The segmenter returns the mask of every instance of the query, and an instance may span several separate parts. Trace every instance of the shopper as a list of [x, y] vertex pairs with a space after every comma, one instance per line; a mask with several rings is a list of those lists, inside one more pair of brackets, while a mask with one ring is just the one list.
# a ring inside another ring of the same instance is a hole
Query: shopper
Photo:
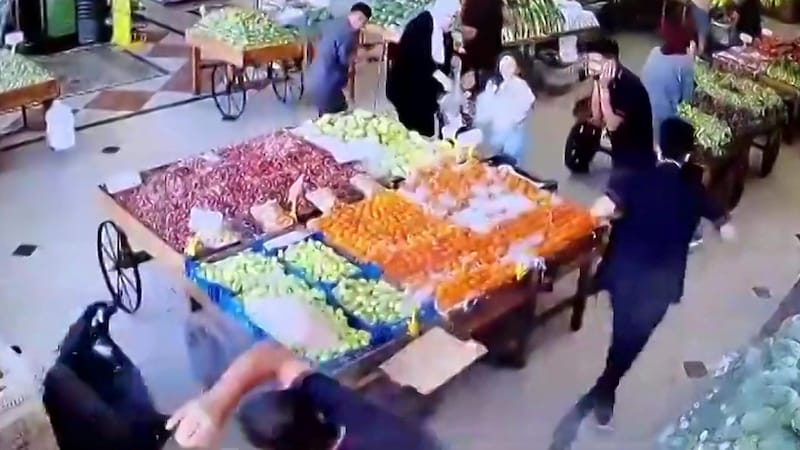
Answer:
[[698, 54], [704, 55], [708, 49], [711, 24], [711, 18], [710, 14], [711, 4], [711, 0], [691, 0], [690, 4], [694, 26], [696, 30], [698, 50]]
[[348, 106], [343, 91], [347, 84], [350, 67], [356, 54], [360, 32], [372, 16], [371, 8], [363, 2], [357, 2], [351, 7], [349, 13], [346, 17], [334, 20], [328, 26], [315, 48], [315, 55], [309, 70], [308, 76], [309, 94], [320, 115], [345, 111]]
[[761, 0], [736, 0], [735, 3], [736, 8], [732, 15], [736, 31], [735, 41], [740, 44], [739, 33], [743, 33], [747, 34], [753, 38], [757, 38], [761, 36], [762, 32], [761, 13]]
[[410, 130], [416, 131], [425, 136], [432, 137], [436, 132], [435, 115], [438, 109], [439, 96], [452, 89], [452, 82], [448, 75], [451, 70], [451, 60], [453, 53], [453, 42], [450, 30], [460, 7], [459, 0], [436, 0], [430, 9], [420, 13], [406, 25], [399, 42], [394, 59], [389, 67], [386, 91], [387, 97], [396, 109], [401, 123]]
[[462, 7], [461, 20], [465, 54], [461, 57], [464, 61], [463, 71], [473, 73], [479, 89], [483, 89], [485, 84], [494, 72], [496, 62], [502, 50], [503, 4], [502, 0], [465, 0]]
[[657, 133], [662, 122], [666, 119], [677, 115], [677, 109], [680, 102], [692, 100], [694, 86], [694, 59], [696, 47], [689, 28], [684, 25], [682, 6], [668, 3], [662, 28], [663, 44], [652, 49], [642, 69], [642, 81], [648, 93], [652, 109], [653, 123], [653, 131]]
[[599, 425], [608, 425], [613, 415], [617, 387], [665, 315], [670, 304], [678, 302], [683, 294], [689, 241], [701, 218], [705, 217], [716, 224], [725, 240], [733, 238], [734, 232], [724, 211], [712, 203], [699, 180], [683, 165], [693, 145], [693, 126], [675, 117], [664, 121], [660, 135], [661, 160], [649, 170], [618, 172], [612, 177], [607, 195], [599, 199], [592, 208], [592, 213], [599, 218], [614, 218], [607, 251], [598, 274], [600, 288], [609, 292], [613, 314], [612, 336], [605, 369], [595, 384], [562, 421], [556, 431], [554, 448], [564, 448], [573, 439], [582, 418], [592, 411]]
[[594, 86], [590, 103], [591, 113], [591, 123], [608, 131], [611, 143], [611, 153], [614, 169], [651, 167], [656, 161], [653, 142], [652, 111], [648, 94], [641, 81], [637, 76], [619, 62], [619, 50], [616, 42], [608, 38], [589, 43], [586, 47], [587, 73], [594, 78]]
[[260, 342], [237, 358], [211, 389], [183, 406], [168, 421], [167, 428], [173, 430], [176, 441], [184, 448], [206, 448], [218, 442], [225, 424], [246, 394], [264, 383], [276, 383], [284, 389], [266, 395], [272, 396], [272, 410], [267, 412], [273, 432], [268, 442], [262, 443], [273, 450], [409, 450], [435, 450], [440, 448], [434, 437], [419, 427], [383, 410], [327, 376], [312, 372], [307, 362], [294, 356], [288, 349], [272, 343]]
[[509, 52], [504, 52], [498, 58], [495, 76], [486, 83], [486, 89], [477, 97], [475, 123], [481, 129], [492, 152], [503, 154], [508, 162], [514, 165], [519, 164], [529, 147], [528, 119], [534, 103], [535, 97], [526, 81], [519, 77], [519, 68], [516, 58]]

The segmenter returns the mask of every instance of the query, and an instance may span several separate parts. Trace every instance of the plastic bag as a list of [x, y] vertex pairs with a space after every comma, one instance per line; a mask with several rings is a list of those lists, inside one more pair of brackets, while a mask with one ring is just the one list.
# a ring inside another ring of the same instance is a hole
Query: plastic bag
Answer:
[[324, 214], [326, 214], [332, 210], [338, 200], [330, 188], [321, 188], [306, 194], [306, 199]]
[[43, 401], [61, 450], [160, 450], [170, 436], [164, 428], [167, 417], [156, 410], [140, 371], [109, 335], [109, 320], [117, 308], [99, 301], [89, 306], [82, 315], [70, 328], [64, 339], [55, 363], [45, 377]]
[[285, 230], [292, 226], [295, 222], [293, 218], [284, 210], [276, 200], [270, 200], [265, 203], [251, 207], [250, 213], [255, 220], [264, 232], [268, 233], [272, 233]]
[[369, 198], [378, 193], [383, 191], [385, 189], [381, 185], [371, 178], [362, 174], [357, 174], [350, 179], [350, 183], [360, 191], [365, 197]]
[[55, 100], [45, 114], [46, 130], [47, 141], [50, 148], [55, 151], [61, 151], [69, 149], [75, 146], [75, 118], [71, 109], [59, 100]]

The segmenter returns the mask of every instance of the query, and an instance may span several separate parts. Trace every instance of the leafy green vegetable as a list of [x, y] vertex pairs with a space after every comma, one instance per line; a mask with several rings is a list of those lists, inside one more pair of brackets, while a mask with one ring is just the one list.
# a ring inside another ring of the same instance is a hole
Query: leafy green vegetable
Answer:
[[726, 155], [727, 147], [730, 143], [732, 139], [732, 132], [730, 127], [723, 121], [716, 117], [706, 113], [686, 102], [679, 104], [678, 111], [679, 116], [694, 126], [695, 136], [696, 143], [706, 152], [715, 157], [722, 157]]
[[767, 68], [766, 73], [769, 77], [800, 89], [800, 64], [788, 58], [786, 58], [772, 62]]
[[53, 79], [52, 74], [31, 60], [21, 55], [15, 54], [6, 49], [0, 49], [0, 93], [11, 91], [46, 82]]

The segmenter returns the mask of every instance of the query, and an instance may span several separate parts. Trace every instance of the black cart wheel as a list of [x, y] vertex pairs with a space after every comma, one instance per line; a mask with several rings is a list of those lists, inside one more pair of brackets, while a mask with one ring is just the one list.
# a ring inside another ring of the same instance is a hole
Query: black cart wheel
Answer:
[[223, 120], [233, 121], [238, 119], [243, 113], [246, 106], [247, 94], [242, 70], [230, 65], [221, 64], [213, 67], [212, 74], [212, 97], [217, 108], [221, 113]]
[[97, 232], [97, 250], [98, 262], [105, 282], [115, 305], [129, 314], [135, 313], [141, 306], [142, 295], [141, 280], [138, 266], [141, 260], [131, 249], [127, 236], [113, 221], [104, 221], [99, 226]]
[[759, 175], [763, 178], [769, 176], [772, 171], [777, 160], [782, 142], [782, 134], [780, 130], [778, 130], [769, 134], [766, 140], [764, 147], [761, 152], [761, 162], [759, 171]]
[[591, 163], [600, 146], [601, 130], [591, 125], [583, 123], [576, 123], [569, 132], [565, 145], [564, 158], [564, 162], [566, 166], [572, 173], [581, 174], [587, 173]]
[[303, 72], [302, 59], [297, 59], [271, 63], [269, 67], [269, 72], [273, 90], [277, 98], [283, 103], [299, 101], [302, 97], [304, 92], [304, 76]]

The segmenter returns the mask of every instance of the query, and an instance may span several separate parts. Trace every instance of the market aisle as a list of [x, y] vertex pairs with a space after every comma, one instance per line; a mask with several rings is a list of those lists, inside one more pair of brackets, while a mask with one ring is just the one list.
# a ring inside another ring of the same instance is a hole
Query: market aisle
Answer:
[[[86, 130], [78, 134], [78, 148], [63, 154], [49, 153], [41, 142], [0, 156], [0, 215], [3, 219], [0, 247], [0, 334], [43, 359], [49, 358], [68, 325], [88, 302], [108, 297], [95, 261], [95, 229], [103, 218], [94, 201], [96, 185], [115, 172], [150, 167], [299, 122], [311, 115], [310, 109], [297, 110], [277, 103], [270, 92], [254, 98], [240, 122], [221, 122], [210, 99]], [[751, 179], [734, 219], [741, 236], [736, 243], [724, 247], [711, 237], [702, 251], [692, 255], [685, 302], [673, 309], [620, 392], [616, 432], [606, 435], [585, 432], [578, 447], [591, 450], [650, 450], [656, 433], [695, 400], [704, 383], [689, 381], [681, 368], [684, 360], [701, 360], [712, 366], [727, 352], [753, 337], [796, 278], [800, 260], [800, 243], [795, 237], [800, 219], [800, 146], [784, 148], [773, 175], [765, 180]], [[478, 365], [450, 387], [432, 426], [456, 449], [544, 450], [555, 422], [593, 381], [603, 362], [609, 329], [606, 302], [592, 302], [582, 331], [569, 335], [564, 321], [556, 321], [540, 334], [528, 368], [520, 372], [502, 372]], [[135, 317], [118, 316], [112, 329], [115, 337], [142, 369], [162, 409], [167, 412], [198, 391], [190, 376], [183, 336], [183, 320], [188, 312], [185, 300], [174, 292], [172, 282], [151, 264], [143, 265], [144, 307]], [[571, 122], [571, 98], [539, 100], [532, 124], [537, 149], [525, 164], [536, 172], [562, 181], [562, 192], [586, 203], [597, 196], [607, 174], [598, 166], [587, 178], [571, 179], [562, 164], [563, 141]], [[621, 41], [624, 60], [637, 69], [652, 42], [634, 35]], [[375, 81], [359, 83], [359, 104], [371, 110]], [[30, 258], [9, 256], [22, 242], [40, 246]], [[751, 291], [753, 286], [766, 286], [773, 292], [773, 300], [757, 299]], [[105, 146], [120, 146], [117, 154], [100, 153]], [[226, 447], [246, 450], [234, 436]]]

